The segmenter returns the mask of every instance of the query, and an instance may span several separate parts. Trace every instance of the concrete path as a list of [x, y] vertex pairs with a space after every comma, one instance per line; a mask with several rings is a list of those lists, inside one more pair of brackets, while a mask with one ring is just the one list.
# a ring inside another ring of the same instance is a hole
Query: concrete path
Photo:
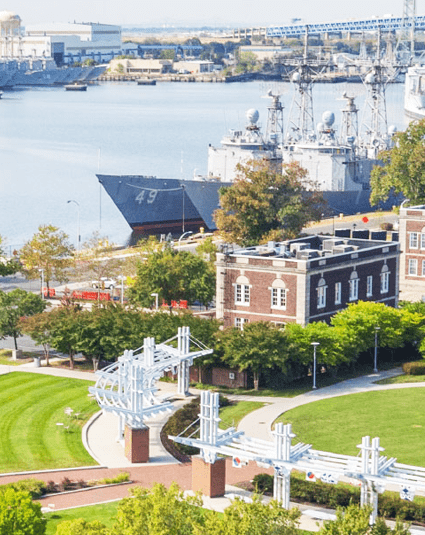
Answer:
[[374, 383], [382, 379], [399, 375], [403, 372], [400, 368], [347, 380], [328, 387], [320, 388], [292, 398], [264, 398], [253, 396], [234, 396], [233, 399], [242, 399], [267, 402], [267, 405], [250, 413], [242, 419], [238, 426], [238, 430], [244, 431], [247, 436], [269, 440], [273, 439], [271, 432], [273, 423], [280, 415], [289, 410], [299, 406], [319, 400], [369, 391], [405, 388], [425, 387], [425, 383], [412, 383], [385, 385], [379, 385]]

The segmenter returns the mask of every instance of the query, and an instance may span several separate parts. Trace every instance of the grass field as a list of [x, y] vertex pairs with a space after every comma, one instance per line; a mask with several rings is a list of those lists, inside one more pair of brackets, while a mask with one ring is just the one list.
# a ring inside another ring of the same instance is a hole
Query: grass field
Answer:
[[421, 388], [414, 388], [356, 394], [319, 401], [298, 407], [284, 414], [277, 420], [293, 424], [293, 430], [299, 441], [312, 444], [315, 449], [355, 456], [360, 451], [356, 448], [363, 436], [380, 437], [381, 446], [385, 448], [384, 455], [397, 458], [398, 462], [421, 466], [425, 466], [425, 451], [423, 445], [425, 441], [425, 390]]
[[[91, 383], [83, 380], [69, 379], [29, 373], [16, 372], [0, 376], [0, 404], [1, 408], [0, 425], [0, 473], [66, 467], [73, 467], [96, 464], [84, 448], [81, 438], [81, 429], [90, 416], [97, 411], [98, 407], [94, 400], [88, 397], [88, 388]], [[73, 409], [73, 416], [67, 416], [64, 411], [68, 406]]]
[[265, 404], [261, 402], [241, 401], [235, 404], [224, 407], [220, 410], [220, 419], [221, 417], [220, 428], [222, 429], [226, 429], [233, 426], [237, 427], [242, 418], [251, 412], [260, 408], [264, 406]]
[[46, 535], [54, 535], [56, 531], [57, 526], [60, 522], [82, 518], [88, 521], [98, 520], [110, 528], [112, 527], [115, 521], [114, 518], [116, 514], [118, 506], [118, 501], [108, 503], [77, 508], [44, 514], [47, 520]]
[[397, 376], [388, 378], [377, 381], [377, 384], [393, 384], [412, 383], [425, 382], [425, 376], [423, 375], [399, 375]]

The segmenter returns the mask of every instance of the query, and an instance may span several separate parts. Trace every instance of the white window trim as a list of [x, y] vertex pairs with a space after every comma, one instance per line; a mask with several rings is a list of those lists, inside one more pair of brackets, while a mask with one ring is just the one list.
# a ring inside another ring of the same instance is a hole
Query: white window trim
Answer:
[[371, 275], [367, 276], [366, 297], [372, 297], [373, 295], [373, 277], [374, 276]]
[[[280, 287], [272, 287], [270, 288], [271, 292], [271, 307], [272, 309], [281, 310], [286, 310], [287, 306], [287, 294], [288, 290], [286, 288]], [[273, 291], [277, 292], [277, 305], [273, 304], [273, 298], [274, 300]], [[283, 298], [284, 304], [285, 305], [281, 305], [282, 301]]]
[[[409, 235], [409, 248], [412, 249], [418, 249], [419, 245], [419, 233], [417, 232], [410, 232]], [[415, 241], [416, 243], [416, 245], [411, 244]], [[415, 238], [413, 241], [413, 237], [415, 236]]]
[[317, 287], [317, 309], [321, 309], [326, 307], [327, 287], [327, 285], [322, 285]]
[[[235, 283], [234, 286], [234, 300], [236, 305], [241, 306], [250, 306], [251, 294], [251, 285], [249, 285], [241, 283]], [[238, 293], [238, 287], [240, 287], [241, 293], [241, 300], [239, 301], [237, 297]], [[248, 300], [246, 300], [246, 289], [248, 289]]]
[[389, 291], [389, 283], [390, 273], [389, 271], [385, 271], [381, 273], [380, 278], [380, 292], [381, 294], [388, 293]]
[[246, 318], [235, 317], [235, 328], [239, 329], [243, 331], [244, 324], [249, 322], [250, 321]]
[[[354, 278], [349, 280], [349, 301], [352, 302], [358, 300], [359, 279], [359, 278]], [[353, 289], [354, 290], [356, 291], [354, 293]]]
[[342, 286], [341, 282], [337, 282], [336, 284], [335, 282], [335, 305], [338, 305], [342, 303]]
[[425, 249], [425, 232], [422, 231], [420, 234], [420, 249], [423, 250]]
[[[408, 275], [413, 276], [417, 276], [418, 263], [417, 259], [413, 258], [409, 258], [408, 261]], [[411, 265], [415, 265], [415, 271], [416, 272], [412, 273], [410, 267]]]

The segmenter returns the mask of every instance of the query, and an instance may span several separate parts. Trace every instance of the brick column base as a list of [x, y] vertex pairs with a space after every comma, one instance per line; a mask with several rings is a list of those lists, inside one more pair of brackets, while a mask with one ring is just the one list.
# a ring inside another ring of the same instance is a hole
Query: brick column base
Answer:
[[223, 496], [225, 493], [225, 481], [226, 477], [225, 458], [218, 458], [214, 464], [207, 463], [199, 456], [192, 456], [192, 491], [201, 491], [202, 494], [209, 497], [214, 497]]
[[147, 427], [139, 429], [130, 427], [126, 425], [124, 433], [125, 443], [125, 457], [132, 463], [144, 463], [149, 461], [149, 428]]

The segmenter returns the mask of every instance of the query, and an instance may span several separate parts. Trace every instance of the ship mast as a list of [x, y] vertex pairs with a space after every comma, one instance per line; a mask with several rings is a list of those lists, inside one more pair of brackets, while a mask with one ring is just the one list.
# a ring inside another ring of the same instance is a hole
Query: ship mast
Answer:
[[306, 26], [304, 52], [301, 64], [293, 74], [290, 80], [296, 85], [294, 99], [292, 103], [288, 124], [287, 141], [296, 141], [307, 142], [315, 139], [315, 133], [313, 109], [313, 97], [312, 93], [313, 81], [310, 68], [308, 64], [308, 26]]
[[266, 95], [272, 99], [272, 103], [267, 107], [268, 111], [266, 134], [266, 142], [270, 144], [274, 152], [276, 152], [277, 148], [283, 143], [283, 110], [284, 108], [280, 100], [280, 95], [272, 93], [270, 89]]
[[381, 58], [381, 31], [379, 28], [376, 57], [372, 67], [363, 79], [367, 93], [361, 131], [361, 136], [364, 141], [363, 146], [376, 154], [381, 150], [388, 148], [388, 131], [386, 101], [385, 95], [386, 87], [390, 80], [386, 68], [382, 65]]

